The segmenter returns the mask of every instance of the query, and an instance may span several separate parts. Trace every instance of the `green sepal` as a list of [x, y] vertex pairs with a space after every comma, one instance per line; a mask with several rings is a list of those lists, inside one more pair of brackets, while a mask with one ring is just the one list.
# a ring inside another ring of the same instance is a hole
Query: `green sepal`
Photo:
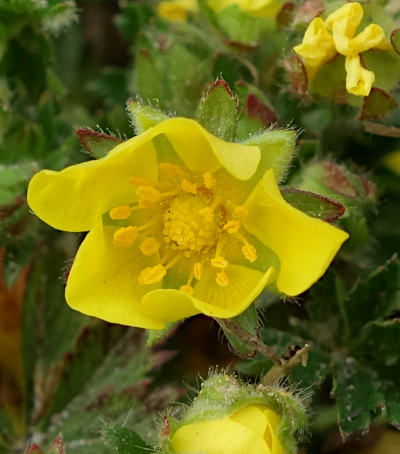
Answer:
[[226, 82], [222, 79], [217, 79], [211, 86], [200, 102], [197, 109], [196, 116], [197, 121], [205, 127], [208, 131], [226, 141], [232, 141], [235, 137], [238, 118], [238, 101]]
[[267, 170], [271, 168], [273, 169], [275, 178], [278, 184], [282, 182], [287, 174], [290, 164], [295, 153], [295, 148], [297, 137], [297, 132], [289, 129], [277, 129], [275, 130], [269, 130], [252, 136], [243, 142], [242, 143], [246, 145], [255, 145], [259, 147], [261, 152], [261, 158], [260, 163], [255, 174], [250, 181], [259, 181]]
[[146, 330], [147, 336], [146, 342], [146, 346], [151, 347], [162, 342], [172, 335], [175, 331], [180, 323], [179, 321], [177, 322], [167, 323], [165, 328], [161, 330]]
[[344, 205], [332, 199], [325, 196], [307, 191], [303, 191], [292, 187], [287, 187], [280, 191], [286, 201], [296, 208], [311, 216], [331, 222], [337, 219], [343, 215], [345, 211]]
[[127, 111], [132, 125], [137, 136], [149, 128], [154, 126], [164, 120], [168, 119], [168, 115], [155, 108], [140, 102], [131, 99], [127, 101]]
[[120, 454], [146, 454], [153, 449], [135, 432], [125, 427], [118, 425], [111, 425], [106, 427], [103, 431], [103, 437], [107, 444], [111, 447], [113, 452], [116, 452]]
[[396, 108], [398, 105], [397, 101], [391, 96], [383, 90], [375, 87], [373, 87], [370, 92], [369, 96], [365, 97], [363, 103], [361, 111], [360, 120], [374, 120], [383, 118]]
[[100, 159], [107, 155], [109, 151], [123, 141], [118, 137], [94, 130], [90, 128], [79, 128], [76, 132], [79, 140], [84, 148], [90, 155], [96, 159]]

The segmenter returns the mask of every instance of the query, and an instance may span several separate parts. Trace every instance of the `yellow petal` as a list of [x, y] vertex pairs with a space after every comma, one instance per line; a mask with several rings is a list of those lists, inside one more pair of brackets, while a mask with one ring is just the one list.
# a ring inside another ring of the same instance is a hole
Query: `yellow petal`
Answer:
[[400, 151], [396, 151], [388, 154], [384, 156], [383, 160], [383, 164], [389, 169], [393, 172], [398, 174], [399, 176], [400, 174]]
[[157, 261], [156, 257], [144, 257], [138, 248], [119, 248], [112, 245], [112, 227], [103, 227], [101, 218], [88, 234], [79, 248], [68, 278], [66, 289], [66, 300], [72, 308], [89, 315], [97, 317], [112, 323], [151, 329], [162, 329], [165, 325], [155, 314], [151, 316], [143, 312], [141, 304], [141, 299], [146, 292], [158, 288], [159, 284], [144, 287], [139, 285], [138, 276], [141, 270], [147, 266], [154, 266]]
[[386, 41], [383, 29], [379, 26], [375, 24], [372, 24], [367, 27], [350, 41], [350, 49], [351, 55], [356, 55], [360, 53], [364, 52], [370, 49], [385, 46]]
[[183, 22], [187, 20], [187, 12], [196, 12], [198, 9], [197, 0], [171, 0], [169, 1], [163, 1], [159, 3], [157, 11], [159, 16], [169, 21], [174, 22]]
[[348, 237], [347, 233], [323, 221], [311, 217], [289, 205], [282, 197], [274, 179], [273, 171], [269, 169], [246, 201], [245, 205], [250, 214], [242, 221], [245, 229], [257, 238], [266, 246], [274, 251], [280, 260], [280, 269], [277, 280], [277, 286], [279, 290], [289, 295], [296, 295], [306, 290], [322, 276], [342, 244]]
[[340, 29], [343, 35], [349, 38], [353, 37], [362, 19], [364, 14], [362, 6], [357, 2], [353, 2], [351, 3], [347, 3], [342, 6], [329, 15], [325, 22], [328, 29], [333, 30], [336, 25]]
[[281, 422], [281, 417], [276, 413], [270, 409], [261, 407], [259, 407], [263, 412], [267, 419], [267, 428], [264, 436], [267, 443], [270, 448], [272, 454], [285, 454], [277, 433]]
[[182, 454], [241, 454], [245, 453], [258, 454], [269, 454], [270, 452], [263, 438], [256, 433], [248, 429], [243, 425], [234, 421], [229, 418], [224, 418], [219, 420], [213, 420], [184, 425], [175, 432], [171, 438], [171, 444], [172, 452]]
[[315, 75], [320, 66], [321, 66], [335, 56], [337, 54], [332, 37], [326, 28], [322, 19], [318, 17], [311, 22], [306, 31], [303, 40], [301, 44], [294, 47], [295, 52], [304, 58], [304, 62], [309, 76], [311, 78]]
[[157, 157], [151, 140], [144, 143], [140, 135], [119, 145], [104, 158], [90, 161], [68, 167], [59, 172], [43, 170], [36, 174], [31, 181], [28, 190], [28, 204], [38, 217], [54, 228], [67, 231], [88, 231], [102, 214], [117, 206], [132, 204], [136, 199], [135, 190], [129, 180], [133, 173], [153, 182], [157, 180]]
[[171, 322], [189, 317], [198, 314], [200, 311], [194, 306], [192, 297], [184, 292], [173, 289], [158, 289], [149, 292], [144, 295], [141, 304], [143, 311], [151, 316], [153, 315], [166, 322]]
[[360, 58], [358, 55], [354, 57], [346, 57], [345, 63], [346, 75], [346, 88], [348, 92], [354, 95], [359, 96], [368, 96], [370, 93], [373, 84], [375, 80], [375, 76], [373, 72], [366, 69], [361, 66]]
[[226, 142], [210, 134], [194, 120], [183, 118], [172, 118], [159, 123], [138, 136], [120, 144], [112, 150], [104, 158], [68, 167], [60, 172], [43, 170], [35, 175], [31, 181], [28, 190], [28, 203], [37, 216], [53, 227], [68, 231], [89, 231], [99, 216], [117, 206], [132, 204], [136, 199], [135, 191], [129, 181], [132, 176], [144, 178], [151, 183], [156, 182], [158, 175], [158, 165], [156, 152], [151, 139], [164, 134], [173, 146], [177, 154], [190, 170], [201, 173], [215, 171], [223, 167], [232, 175], [241, 180], [249, 179], [256, 171], [260, 158], [260, 151], [258, 147]]
[[258, 434], [259, 436], [264, 437], [265, 430], [267, 429], [267, 417], [265, 413], [258, 406], [254, 405], [249, 405], [239, 410], [230, 417], [230, 419], [243, 425], [250, 430]]
[[194, 286], [194, 297], [193, 302], [196, 308], [203, 313], [212, 317], [231, 318], [243, 312], [255, 299], [268, 284], [274, 280], [274, 267], [269, 268], [266, 273], [239, 265], [229, 265], [225, 270], [230, 282], [224, 288], [216, 283], [216, 270], [211, 267], [205, 268], [201, 278]]

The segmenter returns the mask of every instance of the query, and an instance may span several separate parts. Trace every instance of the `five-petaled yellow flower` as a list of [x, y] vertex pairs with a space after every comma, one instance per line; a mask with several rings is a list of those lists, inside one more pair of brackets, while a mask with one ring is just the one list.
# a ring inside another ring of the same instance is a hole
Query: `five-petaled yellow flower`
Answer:
[[245, 453], [258, 454], [285, 454], [277, 434], [281, 420], [280, 416], [266, 406], [259, 405], [248, 405], [228, 417], [197, 422], [181, 426], [171, 437], [171, 448], [173, 453], [180, 454], [221, 454], [241, 454]]
[[[325, 222], [308, 216], [285, 202], [277, 186], [272, 169], [266, 169], [265, 158], [258, 147], [226, 142], [210, 134], [193, 119], [173, 118], [162, 122], [139, 135], [116, 146], [106, 157], [72, 166], [58, 172], [43, 169], [33, 177], [28, 190], [28, 203], [38, 216], [53, 227], [70, 232], [89, 231], [80, 247], [70, 272], [66, 288], [66, 298], [70, 306], [82, 312], [112, 322], [158, 330], [170, 322], [200, 313], [218, 317], [233, 317], [245, 310], [264, 288], [273, 281], [281, 292], [294, 296], [306, 290], [323, 274], [341, 245], [348, 237], [347, 233]], [[279, 266], [271, 263], [271, 249], [279, 259]]]
[[362, 6], [355, 1], [344, 5], [329, 15], [324, 22], [319, 16], [311, 22], [305, 33], [302, 44], [294, 47], [295, 52], [303, 57], [309, 78], [313, 78], [321, 67], [339, 53], [345, 57], [346, 81], [346, 88], [349, 93], [359, 96], [368, 96], [376, 77], [373, 72], [368, 70], [361, 65], [360, 54], [371, 49], [388, 50], [393, 49], [386, 39], [383, 29], [375, 24], [369, 25], [356, 36], [356, 32], [364, 14]]

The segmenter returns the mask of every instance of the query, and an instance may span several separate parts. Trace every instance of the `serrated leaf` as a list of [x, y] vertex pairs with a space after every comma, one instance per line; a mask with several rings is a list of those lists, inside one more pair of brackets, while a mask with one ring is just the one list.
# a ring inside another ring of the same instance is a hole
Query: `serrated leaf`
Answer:
[[271, 168], [274, 170], [274, 175], [278, 185], [285, 177], [295, 152], [295, 146], [297, 137], [297, 133], [292, 130], [276, 129], [278, 130], [271, 130], [258, 134], [252, 136], [242, 143], [246, 145], [256, 145], [260, 148], [261, 154], [261, 159], [255, 174], [249, 182], [250, 185], [260, 180], [266, 171]]
[[386, 381], [381, 383], [381, 389], [385, 396], [385, 407], [386, 417], [389, 423], [398, 429], [400, 429], [400, 395], [399, 388], [391, 383]]
[[360, 431], [367, 430], [374, 418], [380, 411], [383, 406], [385, 401], [383, 393], [379, 389], [377, 385], [377, 376], [373, 371], [363, 367], [352, 358], [348, 358], [344, 361], [336, 364], [334, 370], [334, 391], [337, 401], [339, 428], [344, 437], [355, 431]]
[[381, 322], [373, 322], [365, 326], [360, 333], [360, 339], [356, 341], [356, 345], [352, 352], [366, 356], [384, 364], [387, 366], [391, 366], [397, 362], [400, 356], [400, 319], [393, 319], [393, 320]]
[[115, 452], [117, 452], [120, 454], [141, 454], [147, 453], [153, 449], [135, 432], [127, 428], [123, 427], [119, 425], [115, 425], [106, 427], [103, 432], [103, 436], [105, 440]]
[[338, 202], [325, 196], [307, 191], [305, 191], [290, 187], [286, 187], [281, 192], [286, 201], [296, 208], [311, 216], [331, 222], [337, 219], [343, 215], [345, 211], [344, 206]]
[[76, 133], [81, 143], [87, 152], [92, 156], [97, 159], [99, 159], [107, 155], [109, 151], [113, 149], [117, 145], [123, 141], [117, 137], [94, 130], [90, 128], [81, 128], [76, 131]]
[[211, 86], [208, 91], [202, 99], [197, 109], [196, 118], [207, 130], [216, 136], [228, 141], [232, 141], [235, 137], [238, 118], [237, 103], [237, 99], [230, 89], [227, 83], [221, 79], [217, 79]]
[[384, 91], [378, 88], [373, 87], [368, 97], [364, 97], [360, 118], [360, 120], [375, 120], [383, 118], [387, 115], [398, 106], [397, 102], [394, 98]]
[[149, 128], [154, 126], [160, 122], [168, 118], [168, 116], [159, 110], [150, 106], [134, 100], [128, 100], [127, 105], [127, 110], [133, 127], [136, 135], [140, 134]]
[[381, 320], [391, 312], [394, 308], [399, 289], [399, 263], [396, 254], [382, 266], [373, 272], [365, 279], [359, 280], [348, 295], [344, 303], [344, 308], [347, 315], [350, 331], [355, 334], [359, 332], [363, 325], [370, 321]]

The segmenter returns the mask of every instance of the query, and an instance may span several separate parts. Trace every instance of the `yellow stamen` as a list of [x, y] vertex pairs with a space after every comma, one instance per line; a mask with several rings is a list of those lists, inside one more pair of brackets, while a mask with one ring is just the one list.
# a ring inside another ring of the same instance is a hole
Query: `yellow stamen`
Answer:
[[138, 278], [138, 281], [140, 285], [148, 285], [156, 283], [161, 282], [163, 278], [166, 274], [166, 268], [161, 264], [159, 264], [153, 267], [147, 267], [142, 270]]
[[126, 205], [122, 206], [119, 206], [114, 208], [109, 211], [109, 215], [111, 219], [116, 220], [121, 220], [129, 218], [131, 215], [131, 210], [130, 206]]
[[137, 228], [138, 232], [142, 232], [159, 223], [159, 219], [160, 218], [156, 217], [154, 218], [142, 225]]
[[193, 294], [193, 288], [189, 285], [184, 285], [180, 286], [179, 290], [184, 293], [190, 296]]
[[204, 267], [202, 262], [197, 262], [195, 263], [194, 264], [193, 269], [194, 277], [197, 279], [195, 280], [200, 280], [203, 272]]
[[256, 250], [254, 246], [247, 242], [246, 245], [245, 243], [241, 249], [241, 250], [246, 259], [250, 261], [251, 262], [255, 262], [257, 259], [257, 254]]
[[230, 220], [224, 225], [223, 229], [227, 231], [230, 234], [234, 234], [238, 232], [241, 224], [239, 220]]
[[122, 227], [115, 231], [113, 237], [113, 243], [115, 246], [128, 247], [132, 245], [137, 237], [138, 231], [137, 227], [133, 226], [130, 226], [126, 227]]
[[246, 207], [242, 206], [239, 205], [234, 208], [234, 214], [238, 216], [247, 217], [248, 215], [248, 211]]
[[226, 287], [229, 283], [229, 278], [225, 272], [224, 270], [223, 270], [216, 274], [216, 282], [219, 286], [224, 287]]
[[190, 193], [194, 195], [196, 195], [198, 191], [197, 190], [197, 185], [194, 183], [193, 183], [186, 179], [183, 179], [181, 185], [181, 189], [185, 192]]
[[158, 190], [151, 186], [139, 186], [136, 191], [140, 201], [151, 202], [155, 202], [159, 200], [161, 196], [161, 194]]
[[139, 247], [142, 252], [144, 256], [150, 256], [158, 252], [160, 247], [160, 245], [158, 241], [153, 237], [146, 237], [141, 243]]
[[132, 176], [129, 180], [129, 182], [133, 185], [138, 187], [141, 186], [147, 186], [151, 184], [145, 179], [146, 178], [136, 176]]
[[215, 256], [215, 257], [211, 259], [211, 264], [213, 267], [222, 269], [227, 267], [229, 264], [229, 263], [224, 257], [220, 256]]
[[204, 185], [207, 189], [211, 189], [213, 188], [215, 184], [215, 180], [213, 176], [210, 172], [205, 172], [203, 175], [203, 179]]
[[179, 166], [166, 162], [162, 162], [164, 163], [160, 163], [159, 167], [160, 171], [163, 171], [167, 173], [171, 176], [177, 176], [182, 174], [182, 170]]

